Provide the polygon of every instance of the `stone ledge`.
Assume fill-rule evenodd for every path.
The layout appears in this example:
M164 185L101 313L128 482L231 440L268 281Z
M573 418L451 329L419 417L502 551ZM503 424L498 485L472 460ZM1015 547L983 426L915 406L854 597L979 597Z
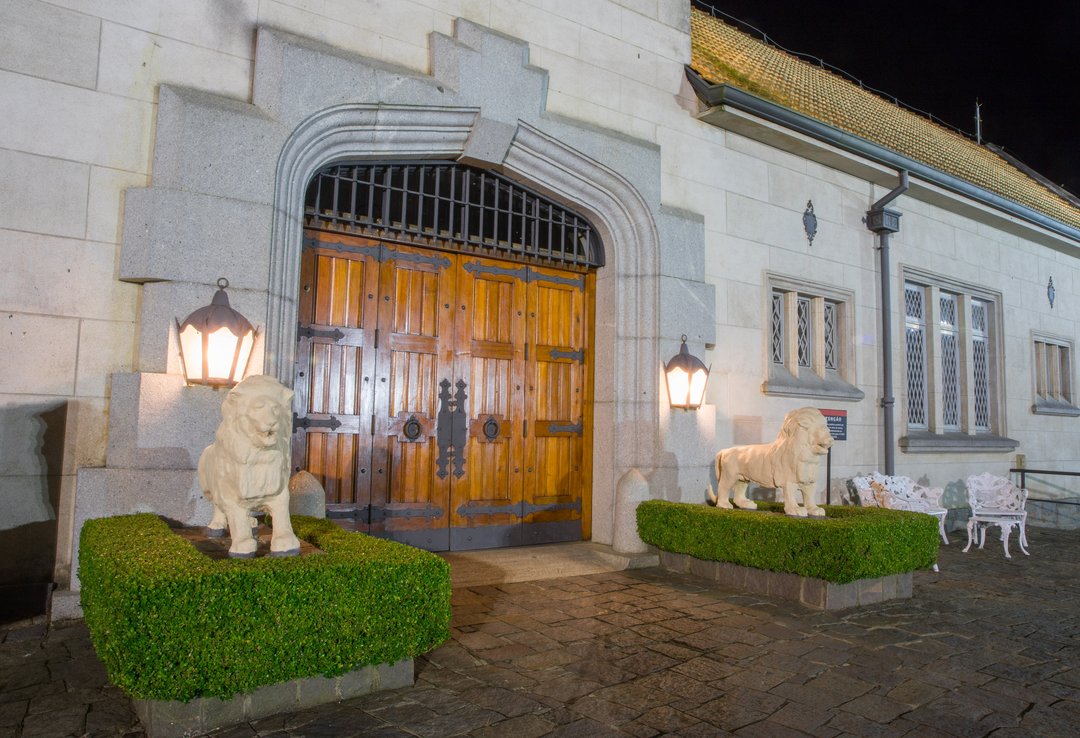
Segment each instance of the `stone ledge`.
M189 702L146 700L132 700L135 711L149 738L180 738L207 733L216 729L285 712L296 711L324 704L353 698L374 692L409 686L414 684L414 664L412 659L404 659L395 663L364 667L337 677L316 676L264 686L249 694L241 694L227 700L211 697L193 699Z
M753 593L799 602L809 607L825 610L841 609L912 596L912 572L839 584L819 579L788 573L767 571L724 562L701 560L689 555L660 551L660 565L670 570L689 574Z

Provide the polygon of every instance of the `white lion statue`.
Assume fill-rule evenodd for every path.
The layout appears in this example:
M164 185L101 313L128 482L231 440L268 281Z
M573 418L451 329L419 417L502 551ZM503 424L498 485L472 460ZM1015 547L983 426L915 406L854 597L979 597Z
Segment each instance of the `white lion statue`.
M216 433L215 441L202 452L198 465L198 479L205 496L215 508L209 527L209 535L223 536L227 525L232 540L229 552L230 557L250 558L255 555L257 544L252 532L256 521L249 515L256 510L264 510L272 516L271 556L285 556L299 554L300 544L292 529L289 511L289 481L292 391L273 378L262 375L252 375L230 390L222 406L222 421Z
M718 481L716 495L709 487L708 494L713 504L727 509L732 507L727 495L734 489L733 502L741 509L756 509L756 504L745 496L749 481L763 486L782 490L786 515L823 517L826 512L814 502L814 494L821 458L834 442L821 411L810 406L790 411L786 416L777 439L771 443L732 447L721 451L715 456L715 469ZM796 491L802 492L803 506L798 505Z

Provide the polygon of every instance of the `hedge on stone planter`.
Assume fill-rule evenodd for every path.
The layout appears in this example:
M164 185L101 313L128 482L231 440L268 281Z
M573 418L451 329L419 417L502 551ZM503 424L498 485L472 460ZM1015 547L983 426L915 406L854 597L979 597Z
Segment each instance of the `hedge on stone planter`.
M638 532L643 541L665 551L690 555L699 559L730 562L742 566L780 572L787 572L837 583L884 576L930 567L936 562L938 547L938 521L926 514L884 509L826 505L826 518L797 518L783 515L781 503L757 502L759 511L731 510L704 505L651 500L642 503L637 509Z
M266 685L315 675L336 676L364 666L409 659L437 647L449 637L451 587L448 564L434 554L393 542L343 530L327 520L293 516L295 533L325 552L301 557L211 560L154 514L140 514L86 521L80 539L81 604L94 647L113 682L134 699L183 700L204 696L227 698Z

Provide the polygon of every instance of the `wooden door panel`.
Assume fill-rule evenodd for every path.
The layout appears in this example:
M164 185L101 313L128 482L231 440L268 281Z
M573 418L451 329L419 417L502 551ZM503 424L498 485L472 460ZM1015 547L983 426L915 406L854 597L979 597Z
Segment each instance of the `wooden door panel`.
M352 504L354 491L360 484L356 478L359 474L366 479L368 459L362 460L358 458L358 449L368 445L359 443L357 434L321 433L308 433L307 438L307 471L321 479L326 493L328 510L337 513L351 512L356 506Z
M451 546L462 549L519 545L522 492L524 409L523 399L526 295L526 269L491 260L463 257L458 274L458 324L455 369L467 385L466 417L468 425L463 478L453 480L452 491Z
M530 267L528 309L530 341L534 348L527 363L526 412L532 421L526 445L526 459L524 536L527 543L580 538L583 489L583 458L585 431L583 410L587 355L585 318L586 276Z
M317 238L309 233L302 257L297 356L296 401L298 429L293 438L295 463L318 477L327 493L327 501L333 514L355 515L369 505L370 430L371 398L364 386L370 385L375 357L371 346L377 319L375 294L379 283L376 249L369 240L324 234Z
M454 311L454 263L448 256L420 249L396 245L383 249L379 281L379 336L377 344L377 380L374 385L371 531L426 548L444 550L449 547L449 509L450 473L440 473L438 462L437 427L440 383L453 375Z

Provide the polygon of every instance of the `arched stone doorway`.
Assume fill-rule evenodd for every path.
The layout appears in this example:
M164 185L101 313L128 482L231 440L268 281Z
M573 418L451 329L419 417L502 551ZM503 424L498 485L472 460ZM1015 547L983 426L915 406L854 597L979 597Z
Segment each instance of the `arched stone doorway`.
M298 124L283 147L277 165L267 318L265 372L292 384L296 354L300 273L304 239L303 206L308 183L317 172L337 163L393 159L452 160L485 166L584 216L595 227L605 254L606 266L597 273L595 289L595 362L592 398L595 418L591 470L593 495L582 500L583 537L611 541L616 487L628 471L654 468L659 430L657 403L659 355L656 340L659 290L658 261L659 239L650 208L639 192L618 173L525 123L510 128L500 123L501 143L493 147L488 139L493 122L483 119L475 109L349 104L322 110Z

